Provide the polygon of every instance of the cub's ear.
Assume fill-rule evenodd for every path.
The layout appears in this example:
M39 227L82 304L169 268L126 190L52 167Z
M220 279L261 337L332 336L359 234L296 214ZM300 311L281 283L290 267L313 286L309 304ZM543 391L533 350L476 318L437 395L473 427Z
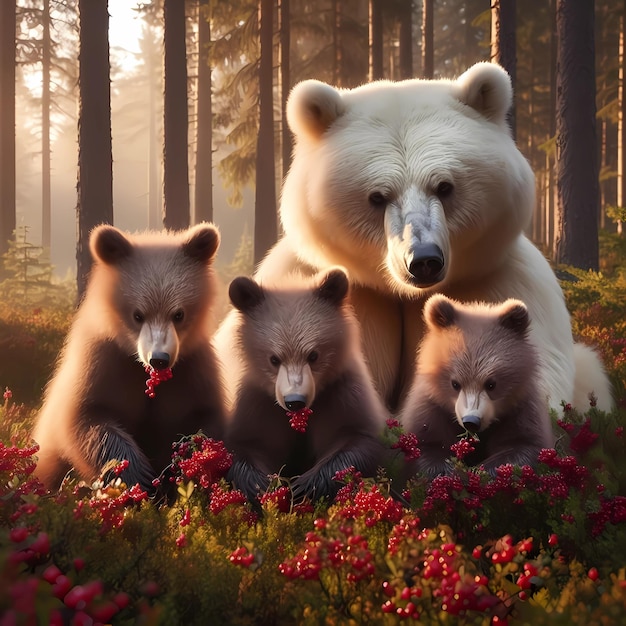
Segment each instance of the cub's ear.
M265 298L263 288L251 278L243 276L239 276L232 280L229 287L229 296L234 307L243 313L249 312L263 302Z
M428 327L444 329L455 324L457 320L457 311L452 300L440 294L437 294L430 297L425 304L423 314Z
M510 76L501 66L490 62L481 62L474 65L467 70L456 80L457 96L461 102L473 108L487 119L501 125L506 125L506 116L512 105L513 93Z
M528 332L530 324L530 318L528 310L526 306L522 301L514 299L507 299L502 305L499 315L498 321L501 326L521 336L526 336Z
M209 263L214 257L220 243L220 237L219 232L216 227L211 224L203 223L189 229L189 237L182 246L183 253L188 257L202 263Z
M306 136L310 139L318 139L345 110L345 106L339 91L333 87L318 80L310 79L297 84L290 93L286 107L286 113L289 126L296 137L301 136Z
M319 285L315 290L315 295L321 299L327 301L338 307L345 299L348 293L349 287L349 282L348 277L344 270L338 268L334 268L327 272L323 277Z
M100 261L108 265L115 265L121 261L131 256L133 250L133 246L129 239L118 229L110 225L103 224L93 229L90 235L90 249L93 259Z

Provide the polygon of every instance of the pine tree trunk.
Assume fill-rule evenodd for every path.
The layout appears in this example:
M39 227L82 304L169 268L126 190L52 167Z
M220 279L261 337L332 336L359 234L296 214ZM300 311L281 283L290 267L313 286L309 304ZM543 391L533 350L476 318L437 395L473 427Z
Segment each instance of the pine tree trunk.
M9 250L9 241L14 241L14 233L16 225L16 172L15 153L16 149L15 138L15 104L16 90L15 86L16 14L16 2L11 0L1 0L0 5L0 256Z
M44 0L42 18L43 31L42 44L42 167L42 247L49 256L51 244L51 158L50 135L50 108L51 103L50 82L51 58L50 11L50 0Z
M412 0L402 0L400 12L399 47L399 70L401 79L408 79L413 77L413 4Z
M290 0L279 0L280 8L280 72L281 94L281 135L282 157L282 174L284 178L288 172L291 162L293 137L286 119L286 105L290 90L291 85L290 70Z
M617 140L618 145L617 152L617 195L616 202L618 207L624 207L626 200L626 157L625 153L626 147L626 99L625 95L626 91L625 87L626 75L626 0L623 2L623 12L620 21L619 50L618 91L618 117ZM620 219L617 222L617 232L621 235L623 232L623 225Z
M381 0L369 0L369 81L383 79L383 17Z
M261 261L269 249L277 240L277 225L274 136L273 101L273 0L259 0L259 11L260 60L259 67L259 127L257 141L255 201L254 254L255 264Z
M557 81L557 144L559 225L556 245L557 261L584 269L598 270L598 176L596 128L594 29L594 0L578 0L574 4L569 0L557 0L557 30L558 42Z
M168 229L177 230L187 228L190 223L188 136L188 114L185 3L179 0L164 0L164 51L165 61L164 84L164 226Z
M331 5L333 29L333 66L332 81L335 86L341 86L342 82L342 61L343 57L342 42L342 5L341 0L332 0Z
M430 79L434 78L434 0L423 0L422 15L422 74L423 78Z
M209 0L200 0L198 20L198 66L197 99L196 147L194 212L196 223L204 221L213 222L213 199L212 122L212 73L209 56L209 48L211 39L209 5Z
M516 0L491 0L491 15L492 19L491 36L491 60L500 65L509 73L514 90L516 85ZM515 106L513 105L508 113L507 118L514 138L516 133Z
M92 260L89 250L89 236L92 229L100 223L113 223L111 120L110 95L110 73L108 31L109 18L106 0L79 0L80 39L79 60L78 169L78 203L77 208L78 230L77 253L77 283L79 300L84 293Z

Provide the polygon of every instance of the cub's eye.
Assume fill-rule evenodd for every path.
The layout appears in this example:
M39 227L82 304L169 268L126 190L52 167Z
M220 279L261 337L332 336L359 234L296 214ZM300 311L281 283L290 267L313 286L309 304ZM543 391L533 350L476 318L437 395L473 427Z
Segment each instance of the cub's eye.
M144 321L144 316L140 311L136 310L133 314L133 318L135 322L139 323L143 323Z
M454 187L451 182L443 181L437 185L435 192L439 199L444 199L448 197L453 193Z
M458 381L454 380L452 380L451 383L452 388L456 391L458 391L461 389L461 385Z
M307 360L309 363L313 363L317 361L319 356L318 352L317 351L313 351L308 355Z
M275 355L271 355L269 359L271 364L275 367L278 367L281 363L280 359Z
M486 391L491 391L495 389L496 385L496 381L492 379L488 379L485 383L484 387Z
M178 310L173 314L172 318L173 322L178 323L179 323L183 320L185 315L183 310L181 309L182 310Z
M368 200L372 207L377 208L385 208L388 202L386 198L383 193L379 192L374 192L369 195Z

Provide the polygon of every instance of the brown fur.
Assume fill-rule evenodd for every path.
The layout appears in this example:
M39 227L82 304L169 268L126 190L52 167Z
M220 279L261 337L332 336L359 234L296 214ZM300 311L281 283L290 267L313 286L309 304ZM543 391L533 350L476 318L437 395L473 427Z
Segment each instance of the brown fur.
M424 314L427 330L418 352L416 378L401 412L401 420L406 430L418 436L421 455L413 469L434 476L449 471L450 446L464 433L457 401L461 393L480 392L484 410L477 451L467 460L470 464L481 464L490 472L503 463L524 465L536 463L539 450L554 445L547 399L542 393L538 378L539 366L537 351L528 339L529 319L525 305L519 301L511 299L500 305L475 304L463 305L440 295L431 296L425 307Z
M227 380L235 386L235 405L226 430L226 444L236 455L230 475L232 482L252 500L267 489L270 475L279 474L292 478L294 496L333 497L339 486L332 478L337 471L352 466L366 475L375 475L383 449L379 439L388 414L375 391L360 348L360 332L351 307L347 304L348 281L344 271L334 269L313 279L299 277L286 286L268 288L260 286L251 279L240 277L231 283L230 294L236 309L235 335L241 378L237 383L237 371L229 372ZM313 382L300 385L301 390L312 388L309 405L313 412L309 418L306 433L299 433L291 427L279 392L280 367L310 368ZM272 354L281 362L279 367L270 361Z
M68 470L73 467L84 480L91 481L99 476L104 465L112 459L129 460L129 468L120 476L128 485L139 482L143 488L151 489L151 481L171 462L171 444L185 434L195 433L200 429L209 436L222 438L224 417L222 382L210 341L211 311L215 290L212 262L219 243L219 234L213 225L203 224L179 233L146 233L132 237L110 226L100 226L91 233L90 245L94 263L85 296L77 312L54 375L46 390L43 406L37 418L33 436L40 446L36 475L50 488L57 488ZM174 377L158 385L154 399L145 395L147 375L143 367L158 327L164 329Z

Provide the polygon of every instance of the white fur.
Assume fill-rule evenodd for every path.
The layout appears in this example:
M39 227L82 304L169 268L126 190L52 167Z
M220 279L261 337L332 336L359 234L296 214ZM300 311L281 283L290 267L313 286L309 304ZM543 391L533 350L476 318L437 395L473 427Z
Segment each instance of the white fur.
M401 377L410 381L415 350L422 336L421 309L428 296L438 291L458 300L498 302L514 296L527 304L532 321L531 337L541 353L544 388L552 407L559 408L562 401L578 403L574 390L586 397L589 380L594 382L599 408L608 409L612 406L608 382L594 353L577 349L575 355L569 315L557 279L545 258L523 234L534 211L535 187L531 168L512 140L505 120L513 95L508 75L497 65L480 62L456 80L377 81L351 90L336 89L318 81L305 81L293 88L287 108L288 121L296 137L293 162L283 186L280 214L285 234L257 269L257 280L276 279L294 270L311 273L337 264L347 268L352 285L351 299L363 329L364 348L379 391L390 404ZM445 266L438 284L421 287L411 283L403 265L419 242L433 242L443 251ZM454 186L451 194L438 196L442 184ZM386 206L373 206L371 198L384 198ZM576 371L584 373L585 378L575 379Z

